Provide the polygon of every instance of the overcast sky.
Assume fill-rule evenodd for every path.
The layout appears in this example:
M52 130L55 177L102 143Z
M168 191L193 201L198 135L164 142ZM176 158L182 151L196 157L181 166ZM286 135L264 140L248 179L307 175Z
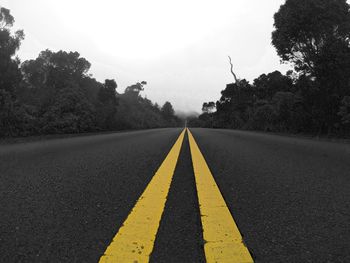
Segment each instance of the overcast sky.
M214 1L200 0L76 0L1 0L1 5L10 9L16 21L15 28L24 29L26 36L19 53L21 60L36 58L41 50L48 49L55 50L77 51L93 64L89 72L98 80L103 81L107 78L115 78L118 84L118 91L123 92L126 86L144 80L149 83L143 94L155 102L162 104L167 100L171 102L176 110L200 112L202 102L219 99L221 90L229 83L233 81L229 66L227 55L232 57L239 78L245 78L251 81L262 73L267 73L277 69L284 73L290 68L286 65L281 65L275 50L271 45L271 33L273 29L273 15L285 0L218 0Z

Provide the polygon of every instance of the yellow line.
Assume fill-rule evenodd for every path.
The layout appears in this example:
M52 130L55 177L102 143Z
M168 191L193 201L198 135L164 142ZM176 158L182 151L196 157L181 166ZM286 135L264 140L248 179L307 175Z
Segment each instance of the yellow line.
M153 249L155 239L158 229L160 220L163 212L173 175L179 155L185 133L184 129L165 159L139 199L111 243L107 248L104 254L100 259L100 262L116 262L120 263L125 262L137 263L149 261L149 257Z
M207 263L238 262L243 263L254 262L247 248L244 244L240 233L225 202L215 181L201 152L190 131L188 130L189 141L194 171L197 190L198 195L203 232L203 236L205 241L204 248Z

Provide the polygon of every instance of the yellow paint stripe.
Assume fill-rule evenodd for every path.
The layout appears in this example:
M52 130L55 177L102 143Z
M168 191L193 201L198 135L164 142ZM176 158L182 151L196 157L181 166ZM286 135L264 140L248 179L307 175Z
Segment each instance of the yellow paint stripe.
M203 237L205 241L204 248L207 263L219 263L228 262L251 263L253 260L246 246L244 245L242 237L226 204L215 181L203 156L194 138L189 130L188 131L189 140L197 190L203 231Z
M182 144L185 132L184 129L165 159L152 179L137 202L111 243L107 248L103 256L101 257L99 262L115 262L119 263L126 262L137 263L149 261L149 257L153 249L154 243L170 186Z

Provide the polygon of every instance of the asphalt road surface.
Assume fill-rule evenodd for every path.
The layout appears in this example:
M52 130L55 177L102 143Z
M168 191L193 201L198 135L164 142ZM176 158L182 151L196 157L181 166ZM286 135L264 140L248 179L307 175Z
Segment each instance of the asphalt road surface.
M6 145L0 145L0 262L98 262L114 238L154 176L177 140L182 130L171 128L97 135ZM350 145L240 131L203 129L190 129L206 161L250 253L255 262L350 262ZM150 258L150 262L205 262L204 240L196 184L188 138L185 134L179 155Z

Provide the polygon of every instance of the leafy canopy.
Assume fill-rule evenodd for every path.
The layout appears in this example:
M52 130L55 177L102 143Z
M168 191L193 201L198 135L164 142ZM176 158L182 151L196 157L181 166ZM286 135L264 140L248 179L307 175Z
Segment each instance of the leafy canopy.
M296 71L303 71L310 74L314 73L315 64L320 54L327 43L338 39L349 44L350 30L350 17L349 6L345 0L288 0L280 8L278 12L274 15L274 25L275 29L272 34L272 42L283 61L288 61L294 63Z

